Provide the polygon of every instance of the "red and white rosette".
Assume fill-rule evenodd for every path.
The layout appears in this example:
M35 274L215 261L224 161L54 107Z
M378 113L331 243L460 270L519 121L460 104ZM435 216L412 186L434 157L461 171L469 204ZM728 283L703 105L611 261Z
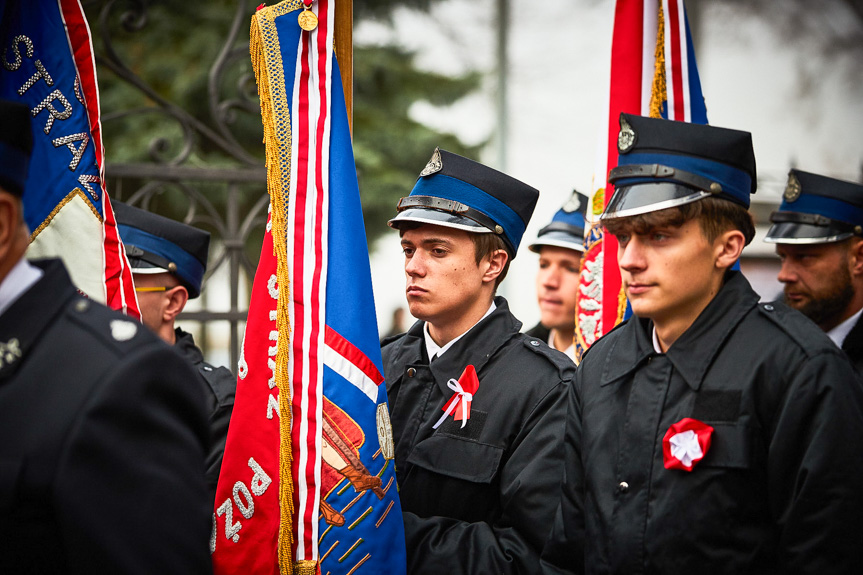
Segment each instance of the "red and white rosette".
M663 450L664 468L669 469L679 469L689 472L707 453L711 444L711 438L714 428L698 420L691 418L685 418L670 426L663 439Z
M437 422L433 425L433 429L437 429L445 420L450 414L454 413L454 421L461 421L461 428L464 428L470 418L470 407L473 397L477 390L479 385L477 374L474 366L469 364L464 370L462 374L458 380L450 379L446 385L455 392L442 409L444 413Z

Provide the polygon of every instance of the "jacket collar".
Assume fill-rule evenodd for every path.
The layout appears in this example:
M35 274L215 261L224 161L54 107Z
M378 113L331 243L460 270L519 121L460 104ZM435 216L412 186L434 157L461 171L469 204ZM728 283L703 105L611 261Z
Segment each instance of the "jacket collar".
M77 293L61 261L57 259L30 262L43 270L44 275L12 304L0 317L0 349L3 355L0 362L0 380L9 377L23 361L29 351L37 342L55 316L63 310L69 300Z
M195 366L203 361L203 356L201 350L195 344L192 334L186 332L179 327L175 327L175 341L174 345L176 350L191 363Z
M706 373L726 341L748 312L757 305L759 298L743 275L737 271L728 271L725 276L722 288L693 323L668 350L665 354L692 390L699 390ZM622 328L622 333L608 354L600 384L606 385L624 377L639 368L643 362L656 353L652 343L653 321L641 318L635 318ZM618 347L622 350L636 350L630 357L613 351Z
M506 300L499 296L494 299L496 309L473 327L443 355L430 364L430 370L438 386L447 397L453 393L446 385L449 378L458 379L468 364L473 364L480 377L482 368L501 346L521 330L522 324L510 312ZM423 336L424 322L418 321L407 332L402 343L399 360L407 364L427 364L428 360L424 353L425 346Z
M863 314L861 316L843 341L842 348L851 359L855 362L859 360L863 354Z

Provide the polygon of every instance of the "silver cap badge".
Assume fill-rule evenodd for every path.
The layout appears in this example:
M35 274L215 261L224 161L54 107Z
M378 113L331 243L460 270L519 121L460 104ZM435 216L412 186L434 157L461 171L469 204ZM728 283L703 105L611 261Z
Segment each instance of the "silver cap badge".
M619 153L627 153L635 144L637 137L636 133L631 126L625 119L621 119L620 124L620 131L618 137L618 149Z
M802 191L802 187L796 175L792 173L789 175L787 184L783 196L786 202L792 203L800 197Z
M442 168L442 159L440 153L439 148L436 148L431 158L425 167L420 174L420 178L426 176L439 172Z

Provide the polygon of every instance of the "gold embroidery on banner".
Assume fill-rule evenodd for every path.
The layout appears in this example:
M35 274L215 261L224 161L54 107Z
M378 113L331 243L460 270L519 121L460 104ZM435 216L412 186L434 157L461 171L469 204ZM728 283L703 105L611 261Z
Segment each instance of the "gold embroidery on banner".
M393 506L394 504L394 500L391 500L388 506L382 515L379 519L375 524L376 528L379 528Z
M321 563L328 556L339 543L338 539L324 554L321 558Z
M373 507L369 506L367 510L348 527L349 530L352 530L358 525L373 511Z
M664 15L661 1L658 2L657 35L655 51L655 67L651 93L649 116L653 118L660 118L662 106L663 102L667 101L667 84L664 47L665 41L665 36Z
M318 575L318 562L311 560L307 560L303 561L298 561L293 563L293 573L297 575Z
M364 538L359 538L348 550L343 556L338 559L339 564L340 563L344 561L360 544L364 542Z
M345 506L340 512L343 515L368 492L366 491L361 491L358 495Z
M100 223L103 223L103 218L87 196L81 189L77 187L72 191L62 200L55 207L41 224L30 235L31 244L36 238L51 222L56 215L60 212L63 207L73 199L76 195L82 198L93 213Z
M331 531L333 526L332 525L328 525L328 526L321 535L319 539L318 543L319 547L320 545L327 534ZM321 561L323 561L323 558L321 558Z
M347 575L353 575L360 566L364 563L370 558L370 554L366 554L350 571L348 571Z

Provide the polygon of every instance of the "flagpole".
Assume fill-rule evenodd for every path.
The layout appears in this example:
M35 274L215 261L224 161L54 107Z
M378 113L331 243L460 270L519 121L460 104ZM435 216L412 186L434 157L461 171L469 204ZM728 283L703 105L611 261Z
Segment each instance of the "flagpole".
M352 134L353 130L352 118L353 106L353 52L352 35L353 13L353 0L336 0L336 6L334 36L335 42L335 50L338 60L345 98L349 126Z

